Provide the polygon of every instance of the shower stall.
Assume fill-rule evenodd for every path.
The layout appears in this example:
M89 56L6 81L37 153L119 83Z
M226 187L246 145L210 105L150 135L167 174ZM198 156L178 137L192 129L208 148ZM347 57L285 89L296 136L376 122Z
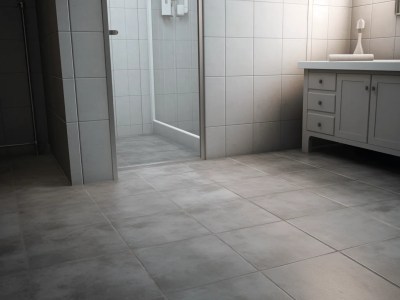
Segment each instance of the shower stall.
M119 169L140 165L182 160L199 159L201 150L201 116L202 81L200 80L202 71L201 47L199 13L201 6L197 0L108 0L108 26L110 30L110 49L114 114L115 120L116 150Z

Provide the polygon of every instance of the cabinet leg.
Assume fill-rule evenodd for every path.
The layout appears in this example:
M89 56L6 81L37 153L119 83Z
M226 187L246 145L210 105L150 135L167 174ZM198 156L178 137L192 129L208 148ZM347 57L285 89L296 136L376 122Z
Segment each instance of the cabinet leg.
M310 137L306 135L303 135L302 144L302 152L307 153L311 152L310 151Z

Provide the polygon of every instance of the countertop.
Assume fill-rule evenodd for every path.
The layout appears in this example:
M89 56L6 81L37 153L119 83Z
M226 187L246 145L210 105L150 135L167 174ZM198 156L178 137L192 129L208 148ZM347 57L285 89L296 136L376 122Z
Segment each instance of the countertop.
M302 61L298 63L298 67L302 69L310 69L333 70L348 70L371 71L389 71L400 72L400 60L376 60L372 61Z

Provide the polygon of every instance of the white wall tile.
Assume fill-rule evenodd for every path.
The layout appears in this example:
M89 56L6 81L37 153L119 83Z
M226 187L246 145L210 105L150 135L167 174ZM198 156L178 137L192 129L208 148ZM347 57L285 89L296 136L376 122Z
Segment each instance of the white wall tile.
M396 33L395 34L396 22L396 16L392 13L395 9L395 1L391 1L387 2L373 4L372 12L372 16L371 37L373 38L394 37Z
M273 38L281 38L282 36L283 8L283 4L281 3L257 2L254 2L254 37Z
M99 32L72 32L73 48L73 52L75 71L75 77L106 77L105 67L104 60L105 62L104 46L103 33Z
M204 35L208 37L225 37L225 0L204 0Z
M253 3L249 1L236 1L226 0L226 37L253 37Z
M238 124L253 123L253 76L241 76L239 77L226 77L226 125Z
M253 75L253 40L250 38L226 38L226 76Z
M350 39L351 23L351 8L345 7L329 7L329 18L328 39Z
M107 120L98 121L81 122L79 128L80 128L81 146L82 162L84 182L86 183L104 180L112 180L112 169L110 136L109 121Z
M226 154L229 156L248 154L253 152L253 124L245 124L241 125L231 125L226 127Z
M307 49L307 39L283 39L283 47L282 70L282 74L290 75L297 74L303 74L304 70L298 68L298 61L306 61Z
M303 96L302 91L303 93L303 85L304 79L303 75L283 75L282 78L282 101L281 120L297 120L302 118Z
M105 119L109 119L108 112L108 106L107 89L106 78L78 78L76 81L76 87L77 101L79 121L87 121Z
M284 4L284 9L283 32L283 38L307 38L308 24L308 5L288 4Z
M254 76L254 122L260 123L272 121L280 121L281 105L281 76L280 75L276 76Z
M276 75L281 74L282 70L282 39L274 39L254 38L254 75Z
M71 27L71 31L103 31L102 6L102 2L99 0L84 0L86 1L78 0L69 0Z
M206 127L217 126L221 126L225 125L225 77L205 77L205 96L206 118Z
M266 123L254 123L253 126L254 135L253 148L253 152L256 153L272 151L280 149L280 122L270 122Z
M207 37L204 39L205 47L205 76L225 76L225 38L215 38Z
M216 158L225 157L226 152L225 145L226 138L225 133L225 126L221 126L219 127L208 127L206 131L206 153L207 159L211 159Z

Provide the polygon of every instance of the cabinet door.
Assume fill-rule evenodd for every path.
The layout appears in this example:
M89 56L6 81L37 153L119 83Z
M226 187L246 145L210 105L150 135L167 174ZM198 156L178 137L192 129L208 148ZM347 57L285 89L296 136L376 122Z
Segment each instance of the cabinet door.
M400 76L377 76L372 77L371 107L370 118L369 143L375 145L393 149L400 150Z
M337 82L337 108L336 115L335 136L359 142L367 142L368 132L368 126L370 95L370 88L371 76L367 75L339 74Z

